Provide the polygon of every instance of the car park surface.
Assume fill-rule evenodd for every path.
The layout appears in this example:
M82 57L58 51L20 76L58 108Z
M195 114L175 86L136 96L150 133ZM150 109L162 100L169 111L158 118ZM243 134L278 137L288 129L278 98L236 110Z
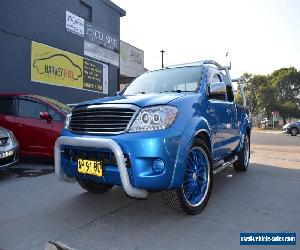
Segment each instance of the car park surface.
M57 181L53 171L53 163L30 161L23 162L14 167L14 171L0 174L0 198L2 206L0 206L0 247L6 250L43 249L47 241L59 242L74 249L233 249L240 249L239 240L239 232L281 232L286 231L300 233L300 191L300 166L299 137L293 137L283 134L266 133L253 131L250 165L247 174L234 172L232 168L226 170L216 177L216 181L212 191L212 196L207 208L201 214L191 217L171 212L164 204L160 193L151 193L149 200L134 200L127 197L121 188L115 188L109 193L102 195L97 195L86 192L77 185Z

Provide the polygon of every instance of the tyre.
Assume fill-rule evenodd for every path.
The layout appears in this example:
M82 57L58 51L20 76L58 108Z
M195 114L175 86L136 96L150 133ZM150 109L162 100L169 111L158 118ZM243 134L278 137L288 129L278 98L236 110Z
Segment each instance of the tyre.
M297 136L297 135L299 132L297 128L296 127L292 127L290 130L291 137L292 136Z
M206 206L209 199L212 188L213 182L213 177L212 164L210 152L205 142L200 139L196 139L189 150L187 164L185 168L185 172L184 176L183 183L180 189L163 191L163 197L167 205L174 211L179 212L183 212L187 214L194 215L200 213Z
M237 161L233 163L234 170L239 172L243 172L247 171L249 163L250 155L250 140L249 135L246 134L244 137L244 141L242 150L238 153L238 159Z
M105 193L109 191L113 186L112 185L108 185L96 183L84 181L78 180L78 182L81 187L89 192L94 193Z

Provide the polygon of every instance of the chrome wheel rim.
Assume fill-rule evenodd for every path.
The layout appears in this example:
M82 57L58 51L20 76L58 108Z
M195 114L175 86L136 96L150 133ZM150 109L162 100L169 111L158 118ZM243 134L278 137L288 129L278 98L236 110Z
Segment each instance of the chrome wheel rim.
M297 134L297 130L296 129L292 129L291 131L292 135L296 135Z
M250 149L249 144L249 140L248 136L245 137L244 146L244 164L247 168L249 163Z
M200 205L203 201L207 195L208 189L210 182L210 165L207 154L202 148L198 147L193 147L189 152L187 163L186 170L182 187L182 191L185 199L187 203L191 206L195 207Z

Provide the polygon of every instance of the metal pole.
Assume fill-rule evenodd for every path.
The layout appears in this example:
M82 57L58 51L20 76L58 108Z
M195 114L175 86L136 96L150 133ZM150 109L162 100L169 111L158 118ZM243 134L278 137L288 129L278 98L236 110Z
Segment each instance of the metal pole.
M162 55L162 68L164 68L164 55L165 51L163 50L160 51Z

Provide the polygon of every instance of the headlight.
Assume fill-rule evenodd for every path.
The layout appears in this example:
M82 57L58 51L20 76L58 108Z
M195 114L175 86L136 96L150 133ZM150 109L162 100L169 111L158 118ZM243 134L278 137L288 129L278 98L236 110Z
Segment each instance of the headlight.
M69 127L69 126L71 119L72 114L68 114L65 119L64 128L65 129L67 129L68 131Z
M177 116L178 112L178 108L171 106L153 106L155 107L144 108L140 110L137 116L131 126L128 132L149 131L165 129L171 126L175 120Z
M8 130L8 132L12 141L15 143L17 142L17 140L12 131Z

